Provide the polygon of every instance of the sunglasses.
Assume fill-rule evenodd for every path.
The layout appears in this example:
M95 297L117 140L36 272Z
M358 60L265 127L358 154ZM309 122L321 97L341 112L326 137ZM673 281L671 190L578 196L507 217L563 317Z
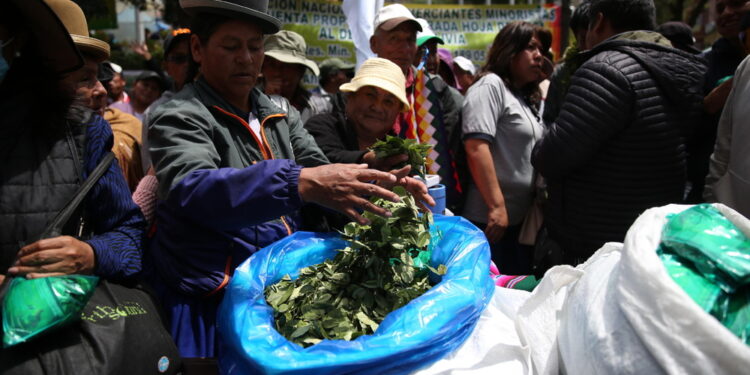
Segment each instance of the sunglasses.
M189 55L185 54L172 54L168 56L167 55L166 61L169 62L177 64L182 64L187 63L189 59Z

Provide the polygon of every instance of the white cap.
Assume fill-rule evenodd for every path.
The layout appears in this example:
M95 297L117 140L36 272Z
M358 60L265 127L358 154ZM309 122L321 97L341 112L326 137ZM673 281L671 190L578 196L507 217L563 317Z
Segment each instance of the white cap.
M123 68L119 65L113 62L109 61L105 61L106 64L109 64L112 69L115 73L121 74L123 70Z
M375 17L373 30L380 28L384 30L389 31L395 28L402 23L408 21L413 23L418 31L422 31L422 27L410 11L406 7L401 4L391 4L380 9Z
M472 75L476 74L476 68L474 64L468 59L462 56L458 56L453 59L453 63L459 67L459 68L472 74Z

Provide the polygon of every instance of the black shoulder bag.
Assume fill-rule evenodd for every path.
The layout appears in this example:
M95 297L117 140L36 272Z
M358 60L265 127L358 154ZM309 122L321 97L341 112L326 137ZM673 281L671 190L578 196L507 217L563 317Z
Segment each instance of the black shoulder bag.
M0 373L7 374L175 374L182 370L182 362L175 344L164 326L160 309L153 295L139 282L116 283L102 279L80 314L80 318L72 323L46 332L25 342L8 348L0 349ZM62 234L63 228L91 189L108 169L114 159L114 154L109 152L79 188L74 196L50 223L40 238L56 237ZM3 284L0 298L4 298L9 278Z

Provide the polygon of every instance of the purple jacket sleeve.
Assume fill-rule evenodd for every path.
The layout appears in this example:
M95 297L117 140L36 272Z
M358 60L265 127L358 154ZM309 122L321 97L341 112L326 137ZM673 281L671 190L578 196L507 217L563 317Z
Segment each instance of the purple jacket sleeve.
M137 275L141 271L142 244L146 222L137 206L132 200L129 189L116 159L89 193L85 203L87 218L96 234L86 242L93 248L96 259L95 274L110 279L123 279ZM105 152L112 148L113 137L108 123L98 116L94 116L87 129L87 143L84 159L85 167L84 178L93 171L103 157Z
M209 169L201 169L190 172L171 189L165 202L168 208L188 220L198 222L207 227L223 231L239 229L265 222L293 212L302 206L302 201L298 191L298 180L302 167L290 160L281 159L262 161L242 169L231 168Z

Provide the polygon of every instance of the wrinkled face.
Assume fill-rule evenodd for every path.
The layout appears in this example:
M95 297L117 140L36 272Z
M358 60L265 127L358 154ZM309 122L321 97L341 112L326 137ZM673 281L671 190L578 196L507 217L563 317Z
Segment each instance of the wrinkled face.
M716 0L715 5L717 16L716 24L717 30L723 37L733 38L739 35L741 18L746 10L744 9L749 2L745 0Z
M262 67L262 71L264 79L264 89L266 94L271 94L280 95L291 101L306 70L305 66L298 64L294 64L282 62L270 56L265 56Z
M406 76L417 52L416 39L417 28L412 22L403 22L395 28L389 31L377 29L370 40L371 50L379 57L387 59L393 62L401 68Z
M114 100L117 100L123 92L126 84L126 82L121 74L115 72L112 79L109 83L108 92L109 96Z
M191 36L191 49L194 60L201 65L200 72L209 85L228 101L233 104L242 107L248 105L247 101L250 93L256 83L264 57L262 28L254 24L238 20L232 20L221 24L209 38L205 44L201 43L197 35Z
M189 38L182 38L170 50L165 58L164 67L166 72L174 80L176 88L180 88L184 85L187 78L189 55Z
M387 91L373 86L364 86L357 91L349 95L347 99L346 110L347 116L355 125L358 135L367 138L373 138L380 139L391 129L403 105L394 95Z
M425 64L425 68L428 72L433 74L437 74L438 72L439 57L437 53L438 44L437 40L433 39L425 43L420 47L419 47L414 59L413 64L414 66L418 66L421 62L425 54L429 51L429 55L428 56Z
M97 79L98 65L95 60L85 57L85 62L82 68L66 75L63 79L61 83L65 92L74 94L77 103L91 109L97 113L102 114L106 104L107 91Z
M518 87L522 87L530 83L539 81L543 79L543 73L542 69L543 57L541 51L542 45L535 35L523 50L514 55L511 61L511 72L512 82Z
M153 79L146 79L137 81L136 82L133 87L132 94L132 99L144 104L145 106L149 105L159 98L161 94L161 90L159 82Z

